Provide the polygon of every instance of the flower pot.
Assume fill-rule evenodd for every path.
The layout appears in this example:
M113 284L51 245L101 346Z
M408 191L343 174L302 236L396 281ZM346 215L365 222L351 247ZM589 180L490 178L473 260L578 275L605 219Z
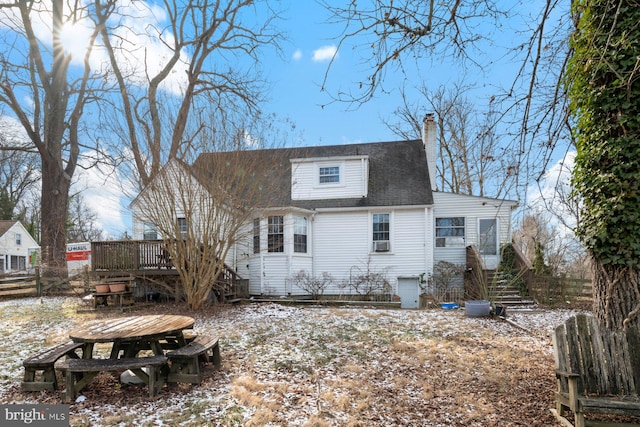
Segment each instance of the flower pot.
M110 292L110 285L106 284L97 284L99 285L95 285L96 292L99 293L106 293Z
M489 302L490 301L480 300L465 301L465 309L467 317L486 317L490 315L491 310L491 306Z
M113 283L109 285L110 291L111 292L122 292L126 290L126 284L124 283Z

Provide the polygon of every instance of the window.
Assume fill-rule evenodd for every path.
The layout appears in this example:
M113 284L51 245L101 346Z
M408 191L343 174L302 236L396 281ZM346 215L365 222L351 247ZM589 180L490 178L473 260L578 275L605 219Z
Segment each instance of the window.
M307 217L297 216L294 219L294 252L299 253L307 253Z
M465 217L448 217L446 218L436 218L436 247L465 247Z
M149 222L144 224L143 239L146 240L157 240L158 238L157 228L155 224L153 223L149 223Z
M259 218L255 218L253 224L253 250L254 254L256 254L260 253L260 220Z
M24 256L16 256L12 255L10 258L10 264L11 262L10 269L12 271L25 271L26 269L26 257Z
M390 236L389 219L389 213L383 214L373 214L373 241L388 241Z
M373 214L372 218L373 230L372 241L373 239L373 252L386 252L390 250L389 242L390 240L390 220L389 222L390 215L387 213L382 213L378 214Z
M15 244L18 246L20 246L22 241L22 238L20 233L16 233L15 236Z
M187 234L187 223L186 218L182 217L183 218L177 218L179 230L182 238L186 240Z
M284 252L284 216L268 216L268 252L273 253L279 253Z
M340 183L340 174L338 165L331 167L319 167L319 184L330 183Z

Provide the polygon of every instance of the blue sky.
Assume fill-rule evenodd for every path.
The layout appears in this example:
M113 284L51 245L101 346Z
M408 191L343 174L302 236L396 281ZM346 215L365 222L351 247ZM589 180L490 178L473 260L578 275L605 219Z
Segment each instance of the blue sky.
M327 93L321 92L321 85L328 67L330 58L329 49L338 45L337 37L341 34L342 26L328 24L328 12L313 0L290 1L288 10L280 23L288 33L288 41L283 43L284 57L269 61L269 77L273 83L271 102L267 105L267 109L272 109L279 115L291 117L304 137L303 145L328 145L363 142L373 142L394 140L398 138L382 123L381 118L390 118L395 108L400 103L399 94L384 94L369 102L356 108L343 103L330 103L331 99ZM342 49L337 54L328 77L328 91L335 91L339 88L366 77L364 69L351 49ZM392 74L388 78L401 82L400 77Z
M266 112L275 112L279 117L290 119L296 126L296 134L301 136L300 140L290 141L290 144L310 146L398 140L397 136L383 124L383 119L392 120L394 110L401 105L400 89L403 85L410 87L426 83L430 90L435 90L439 86L463 82L477 88L468 94L478 103L486 103L493 86L507 82L508 64L496 62L483 73L475 72L466 75L457 63L434 63L426 58L419 60L420 68L419 72L409 76L397 70L388 69L384 83L387 93L378 92L374 99L358 106L341 103L332 103L329 94L320 90L334 49L338 44L342 25L328 23L329 12L314 0L287 0L279 3L286 10L277 23L287 40L282 43L283 56L265 57L261 64L271 85L268 102L263 106ZM358 52L346 45L337 54L328 75L327 90L334 94L339 88L348 89L367 77L368 67L362 62ZM117 194L103 194L104 189L113 187L105 184L100 191L89 191L88 195L94 206L107 203L114 208L99 209L98 214L104 228L113 236L120 236L126 229L130 233L131 221L126 202L121 202L118 215L115 211ZM514 32L502 28L505 38Z
M296 145L327 145L398 140L396 136L382 123L383 119L393 121L393 111L401 105L400 89L404 85L408 88L425 83L433 91L441 85L449 85L462 82L476 87L475 91L468 94L480 105L487 100L494 84L508 83L508 62L503 58L502 63L496 62L484 72L475 71L465 75L457 62L434 63L427 58L420 58L419 74L410 66L410 75L391 69L386 72L384 84L388 92L379 92L375 98L359 106L331 102L330 94L320 91L331 57L343 28L340 24L328 24L329 12L315 0L286 0L277 3L286 11L276 23L283 31L287 41L282 43L283 55L265 57L261 64L271 85L268 103L263 106L264 111L276 113L279 117L290 119L296 126L296 133L302 139L290 142ZM126 231L131 233L131 219L126 200L118 189L121 184L115 176L94 169L88 172L79 171L77 178L85 190L83 194L88 205L93 207L103 228L113 237L119 237ZM331 94L343 89L355 88L358 81L366 79L369 70L355 50L346 45L338 52L328 76L327 89ZM508 44L513 37L513 28L495 28L494 32ZM74 31L70 35L70 41L82 39ZM490 60L485 56L481 61Z
M467 94L480 104L486 106L492 90L497 86L510 83L515 65L510 63L508 58L493 58L489 55L477 58L478 63L484 62L482 69L478 68L466 72L455 59L449 62L439 59L419 58L419 71L408 61L403 62L409 75L389 67L384 78L385 94L379 91L374 99L358 106L341 103L332 103L329 95L321 91L321 86L329 65L330 55L317 57L319 52L338 45L338 39L343 29L341 24L329 24L329 12L314 0L291 0L287 3L287 10L278 23L288 35L288 40L283 44L284 58L266 58L263 64L268 71L268 78L272 83L271 99L265 108L294 121L303 135L302 145L327 145L364 142L390 141L398 139L381 120L393 121L393 111L402 104L400 92L403 85L409 88L419 86L424 82L431 91L442 85L451 85L462 82L475 88ZM359 81L366 79L370 70L367 64L363 64L360 52L344 45L337 54L328 75L327 88L329 92L336 93L338 89L353 89ZM515 29L505 26L491 30L497 38L505 40L504 44L515 43ZM496 52L495 47L487 47L485 52Z

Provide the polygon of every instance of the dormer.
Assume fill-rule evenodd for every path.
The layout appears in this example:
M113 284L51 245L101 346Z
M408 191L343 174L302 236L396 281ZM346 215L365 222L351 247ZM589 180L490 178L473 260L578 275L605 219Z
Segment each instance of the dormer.
M369 169L369 155L355 155L351 156L319 157L313 158L299 158L291 159L291 200L307 200L340 199L367 197L368 193Z

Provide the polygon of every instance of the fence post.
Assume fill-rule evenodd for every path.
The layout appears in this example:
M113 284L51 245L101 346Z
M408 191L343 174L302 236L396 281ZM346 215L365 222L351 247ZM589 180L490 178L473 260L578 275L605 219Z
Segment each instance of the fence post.
M37 266L35 268L35 276L37 295L38 297L42 296L42 290L40 272L40 268L41 267Z

